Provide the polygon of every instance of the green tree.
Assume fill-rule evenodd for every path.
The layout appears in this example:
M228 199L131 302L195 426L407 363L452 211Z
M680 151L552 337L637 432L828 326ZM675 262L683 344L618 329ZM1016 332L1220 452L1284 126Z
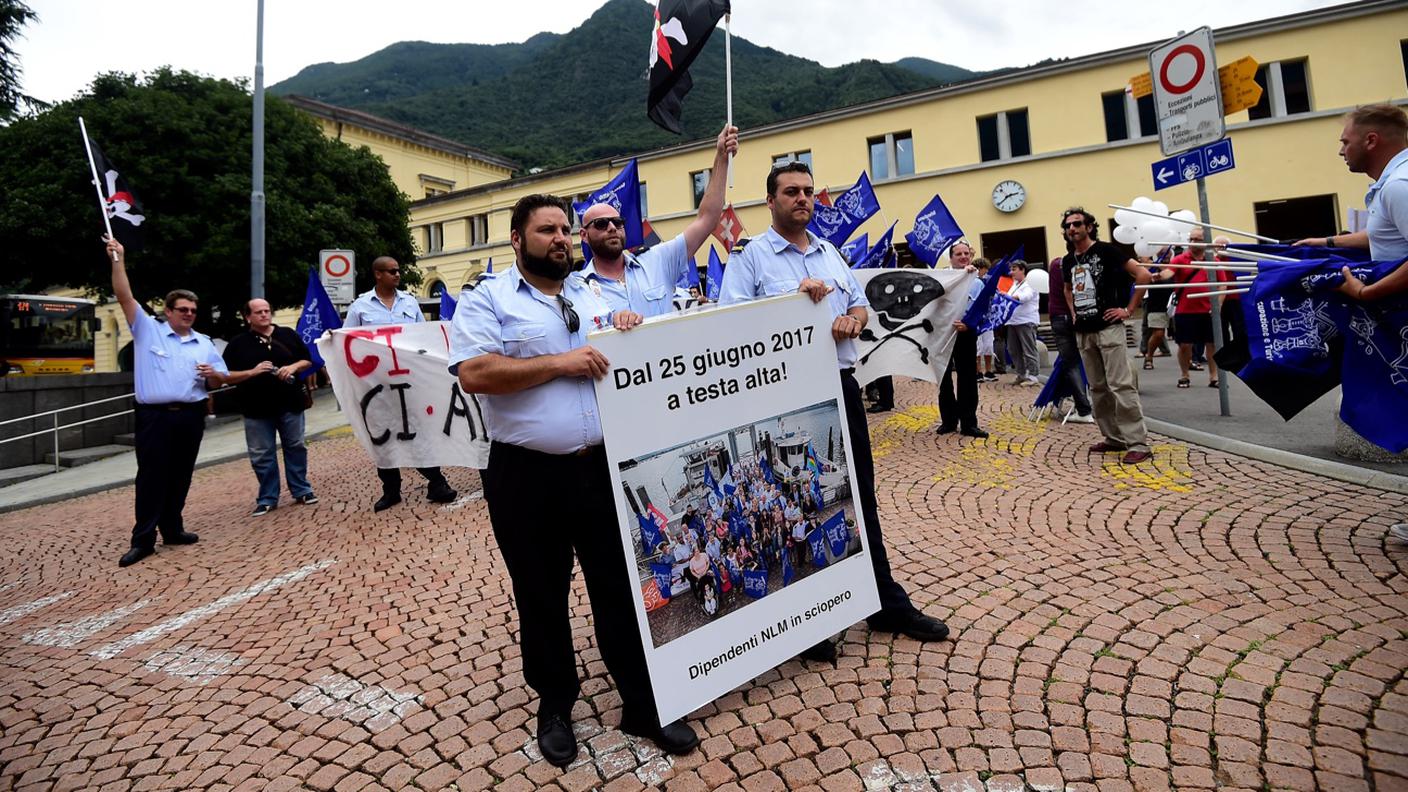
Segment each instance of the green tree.
M22 105L33 106L39 104L20 92L20 67L18 57L13 48L12 41L20 35L20 30L26 23L37 19L37 15L24 3L19 0L0 0L0 122L8 121L16 115Z
M0 184L5 184L6 198L0 202L0 239L6 262L0 280L6 290L69 286L110 294L110 268L101 248L102 221L77 121L78 116L141 201L144 209L144 249L129 256L129 271L135 294L145 302L176 288L190 288L201 296L201 329L224 335L239 326L238 311L249 296L249 212L252 98L243 87L231 82L163 69L142 80L123 74L99 75L86 94L0 129ZM410 273L409 283L418 282L408 221L408 198L394 185L384 162L365 148L355 149L324 136L312 121L278 98L266 100L266 297L277 307L300 305L320 248L343 248L357 251L358 283L370 288L370 263L377 255L393 255Z

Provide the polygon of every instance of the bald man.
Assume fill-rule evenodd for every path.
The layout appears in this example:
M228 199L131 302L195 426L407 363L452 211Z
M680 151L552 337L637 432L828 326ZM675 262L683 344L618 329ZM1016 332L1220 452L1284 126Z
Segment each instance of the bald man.
M715 159L696 217L681 234L669 241L653 247L637 256L626 250L624 222L617 209L606 203L595 204L581 216L580 240L591 250L592 259L581 273L590 289L613 310L628 310L646 317L673 311L674 288L692 264L692 257L718 225L723 209L729 155L737 152L737 127L725 127L717 137Z

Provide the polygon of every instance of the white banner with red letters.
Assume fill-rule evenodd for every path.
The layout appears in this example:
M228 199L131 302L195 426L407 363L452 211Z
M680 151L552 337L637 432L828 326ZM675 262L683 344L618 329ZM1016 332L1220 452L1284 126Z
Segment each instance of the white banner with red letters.
M353 432L378 467L428 467L437 466L486 467L489 453L489 440L478 398L461 390L455 377L448 372L449 325L446 321L413 324L344 328L325 333L317 342L340 406L347 415Z

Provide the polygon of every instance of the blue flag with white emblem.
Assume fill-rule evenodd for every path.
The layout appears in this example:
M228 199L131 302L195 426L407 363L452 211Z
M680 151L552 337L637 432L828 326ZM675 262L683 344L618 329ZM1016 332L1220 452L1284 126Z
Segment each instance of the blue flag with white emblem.
M458 302L450 295L447 289L440 292L439 320L448 321L452 319Z
M877 241L875 245L868 250L864 256L853 265L851 269L880 268L893 267L897 264L892 245L892 236L896 223L892 223L890 227Z
M845 513L842 509L826 521L821 527L825 534L833 557L840 559L844 556L849 542L849 531L845 522Z
M791 552L784 551L782 555L782 583L784 587L790 585L795 576L790 558Z
M844 243L865 220L879 212L880 208L877 197L866 172L862 171L854 186L836 198L830 206L815 204L813 208L813 216L807 227L816 235L838 246Z
M950 245L962 238L963 232L938 194L920 211L916 218L913 230L905 236L911 251L917 258L932 267L936 266L939 259Z
M717 497L722 498L722 493L709 465L704 465L704 483Z
M869 245L868 232L843 245L839 246L839 250L853 269L857 268L856 264L869 250Z
M744 592L749 596L755 599L763 598L767 593L768 582L766 570L743 570L743 578Z
M1017 250L1002 259L990 269L977 296L968 307L962 319L963 323L970 328L979 328L985 324L995 298L1000 279L1008 275L1010 270L1010 262L1024 254L1024 246L1019 246Z
M641 246L644 240L643 221L641 206L641 192L636 159L632 159L623 170L603 187L593 193L584 201L572 204L574 211L579 218L594 205L606 202L616 209L625 223L625 248L632 249ZM583 256L590 262L591 256L589 248L583 243Z
M828 561L826 550L827 543L826 534L822 526L818 526L809 533L806 538L812 554L813 565L817 568L821 568L827 565Z
M655 554L657 547L664 540L654 520L647 516L638 514L637 517L641 532L643 555L648 556Z
M721 286L724 272L723 264L720 260L715 249L711 245L709 255L709 260L706 273L707 284L706 297L712 301L717 300Z
M667 600L671 598L672 594L672 588L673 568L671 564L667 563L650 563L651 571L661 598Z
M342 327L342 321L319 279L316 268L310 268L309 279L303 309L296 325L296 331L309 350L313 366L299 374L300 378L306 378L326 364L317 350L316 340L325 332Z
M685 271L677 282L676 287L688 289L693 288L697 289L700 288L700 281L697 266L692 256L691 257Z

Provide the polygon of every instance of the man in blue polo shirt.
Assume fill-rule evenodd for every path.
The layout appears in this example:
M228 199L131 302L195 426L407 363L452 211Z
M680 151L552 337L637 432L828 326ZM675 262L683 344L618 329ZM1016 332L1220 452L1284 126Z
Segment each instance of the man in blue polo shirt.
M229 369L208 337L191 329L196 319L197 299L195 293L178 289L166 294L164 326L144 311L135 298L125 268L125 254L122 244L108 237L107 250L112 269L112 288L132 332L135 396L135 440L138 469L135 485L136 517L129 549L118 562L124 568L153 554L158 531L166 545L193 544L199 540L196 533L185 531L182 514L205 426L207 388L220 386Z
M672 311L676 285L692 265L692 257L718 225L723 209L729 155L737 151L737 128L725 127L717 138L714 163L695 219L674 239L655 246L637 256L624 249L625 239L624 222L618 210L607 203L599 203L589 208L581 217L581 240L592 251L592 259L581 273L590 289L614 310L628 310L649 317Z
M836 343L845 412L851 443L858 487L857 497L862 511L882 609L866 620L872 630L904 634L920 641L940 641L948 637L949 629L942 621L924 614L914 607L903 587L893 578L881 530L874 489L874 469L865 411L854 372L858 352L854 340L868 322L868 302L843 255L833 246L807 229L814 207L814 182L808 165L794 161L773 169L767 177L767 203L773 220L770 228L733 256L725 271L719 302L728 304L801 291L817 302L827 301L834 318L831 334ZM807 659L835 662L835 644L825 640L802 654Z

